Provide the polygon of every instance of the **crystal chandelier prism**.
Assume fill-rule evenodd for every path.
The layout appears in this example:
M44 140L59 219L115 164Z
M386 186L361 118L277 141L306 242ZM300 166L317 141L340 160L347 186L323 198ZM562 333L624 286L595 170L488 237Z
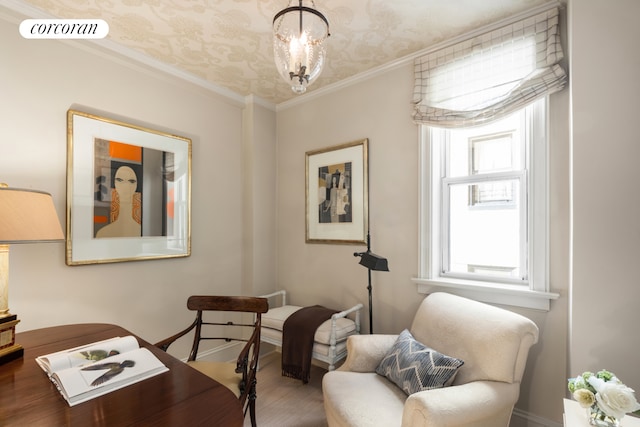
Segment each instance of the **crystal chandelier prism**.
M293 91L298 94L304 93L306 89L320 74L324 66L326 52L323 43L330 35L329 30L329 24L325 16L316 9L313 0L310 1L311 6L304 6L305 0L297 0L298 6L291 6L293 0L289 0L289 6L277 13L273 20L274 48L274 59L279 73L286 82L290 84Z

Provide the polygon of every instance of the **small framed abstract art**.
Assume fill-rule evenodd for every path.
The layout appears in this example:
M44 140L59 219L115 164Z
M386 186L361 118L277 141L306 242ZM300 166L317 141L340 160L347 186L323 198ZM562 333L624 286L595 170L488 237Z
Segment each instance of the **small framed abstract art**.
M366 234L368 227L368 138L357 141L306 153L306 243L316 243L366 244Z
M189 256L191 249L190 239L191 173L191 139L185 138L75 110L69 110L67 116L67 216L66 265L93 264Z

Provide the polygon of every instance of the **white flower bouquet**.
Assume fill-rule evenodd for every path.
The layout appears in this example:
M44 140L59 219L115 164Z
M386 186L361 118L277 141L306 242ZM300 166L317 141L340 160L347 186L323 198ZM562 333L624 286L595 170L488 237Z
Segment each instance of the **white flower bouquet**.
M568 388L574 398L582 407L590 409L590 418L589 420L592 425L618 425L619 420L621 419L628 413L640 410L640 405L637 401L634 394L634 390L626 386L617 378L615 374L605 370L601 370L595 374L588 371L577 377L568 379Z

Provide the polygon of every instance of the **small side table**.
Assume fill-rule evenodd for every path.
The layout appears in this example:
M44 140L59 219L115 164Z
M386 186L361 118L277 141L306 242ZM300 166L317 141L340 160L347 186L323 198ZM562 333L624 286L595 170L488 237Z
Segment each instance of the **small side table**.
M587 418L586 409L581 407L576 400L564 399L564 427L590 427ZM621 427L640 427L640 419L630 415L626 415L621 422Z

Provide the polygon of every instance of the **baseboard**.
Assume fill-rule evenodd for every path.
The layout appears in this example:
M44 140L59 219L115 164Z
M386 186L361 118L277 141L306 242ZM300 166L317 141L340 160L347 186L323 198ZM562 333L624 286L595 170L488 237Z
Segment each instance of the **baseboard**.
M198 360L208 361L223 362L235 362L241 350L244 343L240 342L234 342L230 343L227 343L209 350L200 351L198 355ZM186 362L188 358L183 358L182 361Z
M558 423L528 412L521 410L517 408L514 408L510 424L510 427L563 427L563 423Z

